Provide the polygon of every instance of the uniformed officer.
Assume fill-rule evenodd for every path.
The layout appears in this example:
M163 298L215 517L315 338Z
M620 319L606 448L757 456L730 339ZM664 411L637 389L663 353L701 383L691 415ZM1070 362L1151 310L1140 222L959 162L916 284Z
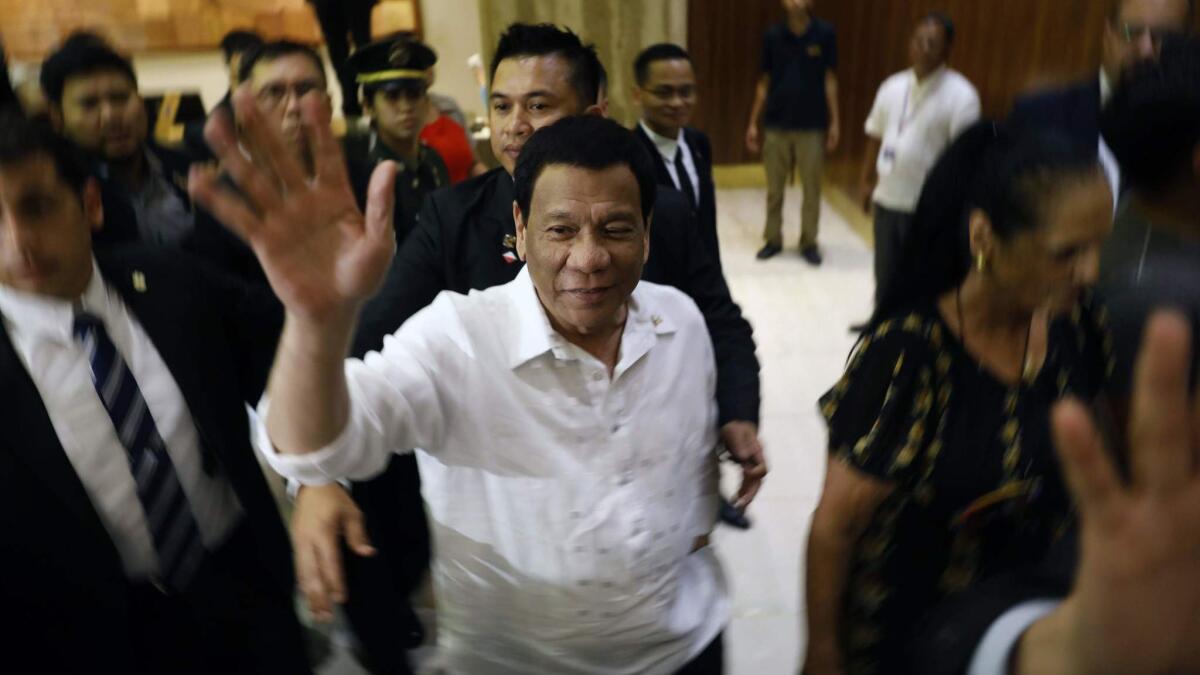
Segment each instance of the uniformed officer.
M436 151L421 142L420 133L430 104L426 73L437 61L436 52L413 38L402 37L377 41L361 48L350 58L350 65L356 73L356 80L362 89L363 108L371 117L370 132L364 135L348 135L345 142L347 156L374 164L390 159L399 165L396 187L396 220L397 240L402 241L413 228L424 196L436 189L449 184L449 174L443 161Z

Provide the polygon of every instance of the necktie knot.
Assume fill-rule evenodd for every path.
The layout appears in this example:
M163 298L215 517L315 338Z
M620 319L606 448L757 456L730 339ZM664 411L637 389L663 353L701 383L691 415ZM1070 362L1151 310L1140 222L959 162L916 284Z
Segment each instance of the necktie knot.
M104 324L100 317L85 311L78 311L74 318L72 332L76 339L84 340L91 336L104 332Z

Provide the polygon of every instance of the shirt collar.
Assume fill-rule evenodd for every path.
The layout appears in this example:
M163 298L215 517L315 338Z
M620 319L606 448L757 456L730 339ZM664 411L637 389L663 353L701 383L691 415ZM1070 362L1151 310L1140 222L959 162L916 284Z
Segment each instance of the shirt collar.
M85 310L105 320L110 316L111 299L94 258L92 264L92 276L86 289L78 300L72 301L21 291L0 285L0 313L10 330L27 332L36 336L68 344L73 341L73 324L77 308Z
M1102 108L1106 106L1112 98L1113 94L1113 86L1110 78L1107 72L1102 67L1100 70L1100 99Z
M914 69L910 68L909 71L910 82L916 87L918 91L924 91L928 89L930 85L939 80L944 73L948 71L948 65L944 64L933 71L923 80L918 80Z
M651 140L659 151L662 156L673 162L680 147L687 147L684 138L684 134L682 128L678 133L677 138L673 139L663 136L655 132L646 124L644 120L639 120L639 124L643 130Z
M509 286L510 296L515 308L516 333L509 347L509 367L515 369L549 352L561 360L572 360L570 343L552 328L545 309L536 293L527 264ZM621 342L621 353L617 370L622 371L646 353L652 345L656 336L676 332L676 326L669 316L656 310L647 299L640 283L630 298L627 320Z

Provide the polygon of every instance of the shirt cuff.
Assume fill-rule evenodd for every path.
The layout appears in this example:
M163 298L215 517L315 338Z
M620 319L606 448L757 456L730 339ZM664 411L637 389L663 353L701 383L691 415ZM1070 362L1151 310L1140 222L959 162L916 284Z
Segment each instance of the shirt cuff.
M302 454L284 454L277 451L270 438L265 421L269 410L269 402L265 397L260 403L256 412L251 417L252 428L251 439L256 450L267 462L275 472L289 480L289 496L294 498L295 494L291 487L293 482L303 485L325 485L335 482L346 474L339 471L339 465L345 462L345 449L349 444L353 426L349 421L334 441L318 451Z
M1060 600L1034 600L1018 605L999 617L988 629L975 652L966 675L1007 675L1011 656L1015 647L1025 632L1037 621L1053 612L1060 604Z

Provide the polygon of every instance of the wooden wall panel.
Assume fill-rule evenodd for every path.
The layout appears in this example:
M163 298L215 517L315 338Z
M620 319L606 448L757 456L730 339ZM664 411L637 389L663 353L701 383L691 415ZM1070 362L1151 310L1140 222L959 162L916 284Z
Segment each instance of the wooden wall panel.
M958 33L950 65L964 73L979 89L986 116L1004 116L1017 92L1097 73L1107 1L1096 0L816 0L816 14L834 23L838 31L843 143L834 159L859 161L866 141L862 128L878 86L889 75L907 67L907 45L916 19L930 10L944 11L954 19ZM713 137L715 160L721 163L755 162L742 143L759 66L762 33L770 23L782 20L783 14L779 0L689 0L689 46L696 63L704 97L697 114L697 124Z
M239 28L253 28L269 39L286 38L312 44L320 42L320 32L307 0L0 0L0 33L10 60L39 60L73 30L84 28L98 31L122 49L131 53L216 48L225 32ZM416 0L384 0L375 10L377 34L402 29L420 31L420 8Z

